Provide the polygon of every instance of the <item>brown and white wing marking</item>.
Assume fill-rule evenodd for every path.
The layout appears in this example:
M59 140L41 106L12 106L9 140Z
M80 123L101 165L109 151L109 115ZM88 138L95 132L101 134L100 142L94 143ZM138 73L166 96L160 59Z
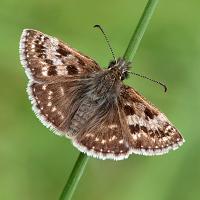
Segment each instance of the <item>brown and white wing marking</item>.
M56 38L45 34L36 30L29 29L25 29L21 35L20 44L20 58L21 62L25 69L27 75L30 80L34 80L39 82L57 80L63 77L70 77L78 75L81 75L85 73L99 71L101 69L95 61L73 49Z
M95 116L92 117L87 123L87 125L72 141L75 147L76 147L81 151L87 153L87 155L102 159L108 159L121 160L126 158L129 156L130 150L127 138L124 134L124 128L120 121L119 111L119 106L115 103L113 104L105 105L98 109Z
M61 135L66 135L67 137L66 131L67 133L67 126L69 125L69 121L70 117L75 113L71 112L70 114L71 105L73 98L72 94L73 94L76 87L77 81L72 81L74 82L63 82L51 83L45 84L47 83L42 83L30 82L28 88L28 93L33 107L32 107L36 115L44 125L54 131L56 134Z
M130 146L132 153L147 155L160 155L166 153L171 149L175 150L176 149L183 144L184 140L179 132L171 123L163 113L162 113L156 108L152 105L143 97L139 94L131 87L124 86L122 90L121 96L123 100L123 105L124 105L123 109L126 116L127 123L131 136L131 146Z

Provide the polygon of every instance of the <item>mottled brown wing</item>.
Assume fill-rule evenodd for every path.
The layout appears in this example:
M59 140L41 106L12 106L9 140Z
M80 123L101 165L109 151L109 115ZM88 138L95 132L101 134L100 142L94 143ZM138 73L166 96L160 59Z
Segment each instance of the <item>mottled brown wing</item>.
M123 123L121 123L121 118L119 113L120 105L116 103L111 103L107 102L106 104L99 107L94 116L87 122L87 126L82 130L79 133L72 141L74 145L81 151L87 153L87 155L102 159L110 159L119 160L127 158L130 152L130 149L128 143L127 137L124 133L126 132Z
M123 86L121 93L121 97L123 102L123 110L126 116L126 120L129 131L130 136L131 134L130 147L132 152L137 154L150 155L158 155L166 153L172 149L177 149L184 141L184 140L179 132L171 123L163 113L162 113L137 92L132 88L127 86Z
M79 80L72 80L74 81L60 82L56 82L45 84L47 83L42 83L30 82L27 89L33 108L34 111L36 115L44 125L54 131L56 134L61 135L66 135L67 127L69 125L70 117L74 114L72 111L73 105L73 100L78 102L78 99L75 97L73 95L78 88L78 86ZM74 111L77 109L73 109Z
M84 74L101 70L99 66L95 61L88 57L78 52L77 50L73 49L66 44L56 38L45 34L36 30L25 29L22 34L20 42L20 58L21 62L25 69L26 73L30 80L34 80L40 82L57 80L63 77L67 78L68 77L76 76Z

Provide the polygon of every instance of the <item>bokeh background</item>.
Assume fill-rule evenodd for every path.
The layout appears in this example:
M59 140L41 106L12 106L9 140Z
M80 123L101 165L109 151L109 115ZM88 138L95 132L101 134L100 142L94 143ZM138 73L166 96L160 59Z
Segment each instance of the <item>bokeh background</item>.
M101 24L106 31L117 57L123 55L133 31L147 1L143 0L103 0L99 1L89 0L60 1L52 0L1 0L0 9L0 137L0 200L53 200L58 198L78 156L79 152L74 148L69 140L57 136L53 134L39 122L32 111L26 92L27 78L20 64L18 50L20 34L24 28L33 28L57 37L95 59L102 66L106 66L112 58L102 34L91 27L95 24ZM187 1L161 0L142 41L134 61L132 70L167 83L169 90L165 95L163 89L152 82L133 76L126 82L137 89L163 111L182 133L185 138L186 142L181 148L166 155L155 157L148 157L133 155L126 160L117 162L113 161L103 161L91 158L88 163L86 169L73 198L75 200L91 199L100 200L127 200L131 199L144 200L166 200L170 199L183 200L196 200L200 198L200 134L199 130L200 98L200 15L199 11L200 1L193 0Z

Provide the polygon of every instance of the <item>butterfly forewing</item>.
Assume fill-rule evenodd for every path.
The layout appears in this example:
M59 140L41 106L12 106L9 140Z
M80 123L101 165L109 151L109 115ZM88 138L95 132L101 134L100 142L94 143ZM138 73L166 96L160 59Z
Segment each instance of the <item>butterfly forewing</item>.
M22 63L25 68L28 78L38 81L53 81L54 79L58 79L62 77L70 77L87 73L101 70L97 63L93 60L73 49L56 38L47 35L35 30L28 29L23 31L20 42L20 58Z
M132 152L134 153L148 155L156 155L166 153L171 149L175 149L183 143L183 139L179 132L169 121L166 116L162 113L137 92L132 88L125 86L122 89L121 95L123 99L124 104L123 105L123 109L126 116L126 120L129 131L131 135L131 144Z

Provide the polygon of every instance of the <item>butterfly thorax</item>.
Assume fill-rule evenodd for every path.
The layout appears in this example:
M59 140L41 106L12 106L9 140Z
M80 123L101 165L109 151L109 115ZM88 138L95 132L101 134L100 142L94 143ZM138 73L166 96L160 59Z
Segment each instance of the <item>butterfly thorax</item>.
M102 102L109 98L114 100L119 95L122 83L121 79L120 78L121 74L120 74L118 69L116 68L111 69L113 70L109 70L107 69L105 70L100 73L98 73L93 77L85 83L83 87L89 88L88 92L85 95L92 99L94 101L102 101Z
M128 76L128 70L130 67L130 65L131 63L124 60L125 59L120 58L119 57L117 61L111 61L108 67L108 69L110 69L116 76L117 77L121 80L123 80L127 78Z

